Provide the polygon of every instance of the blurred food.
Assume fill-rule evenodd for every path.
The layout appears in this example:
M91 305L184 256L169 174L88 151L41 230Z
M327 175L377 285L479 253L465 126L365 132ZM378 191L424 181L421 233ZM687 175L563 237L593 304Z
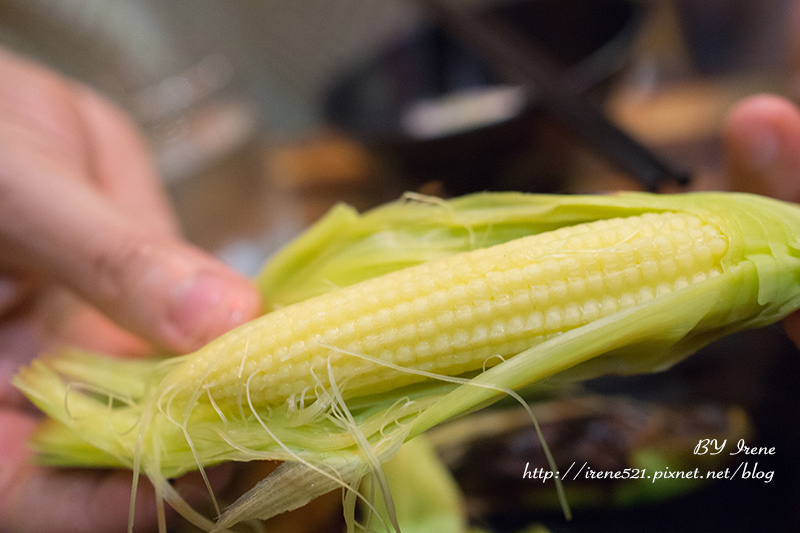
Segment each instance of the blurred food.
M733 440L752 437L747 415L740 409L711 404L688 406L668 406L622 397L590 395L555 400L532 406L545 438L562 473L572 465L572 478L562 480L569 504L573 509L590 508L610 508L655 502L686 493L702 485L702 480L666 479L654 482L645 477L665 468L676 471L724 469L734 458L724 455L693 455L694 448L702 437ZM524 472L551 472L529 415L521 407L480 413L434 430L430 434L444 461L451 469L465 495L471 517L479 521L501 516L506 520L516 517L532 517L543 510L560 508L553 480L525 478ZM584 471L624 472L626 468L645 475L624 479L588 479L576 475L582 466Z

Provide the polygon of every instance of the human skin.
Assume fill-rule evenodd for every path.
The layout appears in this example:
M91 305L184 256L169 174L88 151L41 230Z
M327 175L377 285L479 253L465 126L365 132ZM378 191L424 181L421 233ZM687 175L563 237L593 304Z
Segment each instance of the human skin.
M723 126L722 137L724 149L724 173L728 189L756 193L800 204L800 112L794 104L785 98L767 94L760 94L743 99L731 109ZM783 323L785 331L795 344L800 348L800 311L786 318Z
M27 442L38 421L37 414L9 383L17 368L53 346L68 343L123 356L139 356L155 348L183 354L257 314L261 304L252 284L207 254L183 242L143 142L129 118L91 90L0 49L0 496L0 531L23 533L30 531L124 531L127 527L131 480L127 472L50 469L33 464ZM724 126L725 172L731 189L749 191L800 203L800 114L791 102L771 95L760 95L741 101L731 112ZM152 530L157 524L151 489L142 481L135 514L136 531ZM206 492L192 476L176 481L177 488L191 501L201 501ZM800 314L785 319L786 333L800 346ZM210 471L216 488L226 484L227 470Z
M0 531L23 533L29 531L124 531L127 527L131 485L131 474L120 471L82 471L53 469L34 465L27 443L38 422L38 415L9 382L16 369L47 349L66 343L129 357L155 350L183 353L193 350L232 327L255 316L261 307L258 294L253 284L206 253L184 242L140 135L127 116L93 91L6 51L0 50ZM156 519L151 488L142 481L135 516L137 532L155 528ZM198 501L206 494L200 483L189 476L175 484L189 500ZM211 471L214 485L225 484L226 470Z

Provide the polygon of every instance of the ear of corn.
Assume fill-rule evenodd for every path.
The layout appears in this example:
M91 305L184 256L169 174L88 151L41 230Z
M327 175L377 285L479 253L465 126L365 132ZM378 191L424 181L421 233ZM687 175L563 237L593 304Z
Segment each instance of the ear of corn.
M510 193L479 193L444 201L434 198L409 194L400 201L384 205L362 214L343 204L335 206L326 216L267 263L257 278L269 311L328 291L383 274L453 254L502 243L521 237L597 220L636 215L648 212L643 206L627 205L595 204L592 197L570 197L568 202L563 197Z
M341 206L270 262L259 278L267 299L275 304L266 315L217 339L194 354L130 367L99 364L101 357L78 352L37 362L21 372L14 383L57 422L41 432L37 444L45 459L54 464L123 466L143 471L173 506L185 508L164 479L223 461L278 459L288 463L229 509L216 525L220 527L286 510L339 485L355 487L359 478L393 455L402 442L447 419L487 405L506 392L554 376L582 379L610 372L625 373L661 370L724 334L773 323L800 306L798 243L800 239L800 208L752 195L709 193L666 196L633 193L610 196L553 196L504 193L475 195L449 201L403 201L361 215Z

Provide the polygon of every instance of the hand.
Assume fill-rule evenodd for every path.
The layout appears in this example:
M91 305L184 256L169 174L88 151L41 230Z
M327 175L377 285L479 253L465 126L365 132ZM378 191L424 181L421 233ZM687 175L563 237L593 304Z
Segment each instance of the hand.
M183 243L140 136L127 117L96 93L6 51L0 50L0 495L0 531L124 531L127 525L131 480L130 473L63 470L34 466L26 443L37 422L36 414L8 382L16 369L53 345L68 343L117 354L136 355L152 347L179 352L189 352L232 327L255 316L261 304L252 284L203 252ZM136 530L146 530L156 522L151 491L145 486L137 500ZM194 490L187 480L186 491Z
M795 105L785 99L769 95L759 95L742 100L730 113L724 126L725 166L726 175L730 181L730 189L751 192L800 203L800 112ZM800 347L800 312L796 312L785 319L784 326L789 337Z

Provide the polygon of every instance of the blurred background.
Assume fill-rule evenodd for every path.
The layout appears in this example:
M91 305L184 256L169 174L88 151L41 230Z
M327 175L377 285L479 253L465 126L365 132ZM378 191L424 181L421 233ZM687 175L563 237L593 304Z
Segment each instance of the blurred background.
M512 189L541 192L588 192L644 188L641 181L618 167L548 109L529 86L525 90L502 74L498 66L444 30L419 1L401 0L0 0L0 42L97 88L130 112L144 131L189 240L217 254L238 270L252 275L272 252L341 200L364 209L395 198L407 190L446 195L486 189ZM766 91L800 98L800 3L790 0L471 0L458 6L494 14L535 45L558 75L560 87L593 106L656 155L692 172L688 189L725 189L718 132L726 111L743 96ZM710 404L722 414L735 407L747 414L754 441L777 447L777 456L758 461L776 472L770 485L729 481L658 505L648 504L624 512L599 505L570 524L542 509L533 514L554 531L592 531L623 527L644 531L693 531L718 526L733 531L798 527L799 476L796 383L800 373L796 352L776 328L730 339L662 375L591 382L590 393L679 406ZM502 520L475 519L504 531L516 530L530 515L504 510ZM701 424L685 435L679 446L688 455L706 426ZM584 436L601 447L604 441L584 432ZM581 458L580 446L563 445ZM600 424L608 435L617 426Z
M303 0L171 0L0 0L0 43L26 53L67 74L93 85L131 112L147 134L164 179L173 193L189 239L222 252L249 231L261 232L275 220L265 213L276 211L281 241L319 214L331 200L344 199L365 207L412 188L450 194L489 188L571 192L637 187L636 180L619 172L563 127L538 113L536 98L528 98L496 72L493 64L436 28L431 16L414 0ZM473 0L459 5L495 12L552 58L569 89L605 110L613 121L648 147L693 171L696 187L706 187L718 159L712 144L725 110L742 95L764 90L792 94L792 0L695 0ZM292 197L312 210L299 221L280 209L285 200L260 207L265 198L251 192L266 185ZM244 271L256 269L261 257L233 258ZM237 217L226 211L235 205Z

